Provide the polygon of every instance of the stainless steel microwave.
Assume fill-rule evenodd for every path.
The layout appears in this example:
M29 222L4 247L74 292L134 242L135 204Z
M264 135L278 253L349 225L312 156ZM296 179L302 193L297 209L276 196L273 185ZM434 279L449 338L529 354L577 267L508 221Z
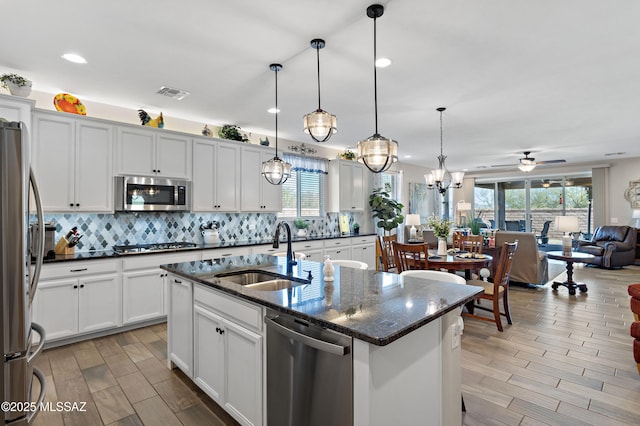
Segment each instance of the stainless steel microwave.
M189 211L191 204L191 181L151 177L115 176L115 211Z

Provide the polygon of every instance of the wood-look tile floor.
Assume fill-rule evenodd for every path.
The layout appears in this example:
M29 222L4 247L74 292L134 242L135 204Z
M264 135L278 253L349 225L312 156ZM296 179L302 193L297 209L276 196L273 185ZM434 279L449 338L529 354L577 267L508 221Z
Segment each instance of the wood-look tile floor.
M541 288L511 287L510 299L514 324L506 327L503 333L498 332L494 324L466 318L462 346L462 389L467 411L463 416L463 425L640 425L640 379L632 353L632 339L629 335L629 325L633 318L629 308L627 284L640 282L640 266L610 271L576 265L575 278L588 284L589 292L570 296L563 286L554 292L549 284ZM166 324L153 326L45 351L36 362L48 381L47 401L87 401L86 412L57 413L44 411L38 415L35 425L233 425L238 424L215 404L178 370L170 371L166 366Z

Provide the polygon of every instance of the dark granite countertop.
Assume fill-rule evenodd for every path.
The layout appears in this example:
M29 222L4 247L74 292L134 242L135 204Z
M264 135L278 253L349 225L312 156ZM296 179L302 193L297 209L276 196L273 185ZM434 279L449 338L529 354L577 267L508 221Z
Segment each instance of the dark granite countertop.
M45 259L44 264L66 261L91 260L112 257L134 256L160 254L163 254L180 251L213 249L237 247L262 245L269 244L273 242L272 238L263 238L261 239L246 239L230 241L223 241L213 244L199 244L194 247L169 250L134 253L123 254L119 254L110 249L105 250L85 251L77 251L72 255L55 255L55 258ZM345 235L337 234L316 235L303 237L292 236L292 242L312 241L343 238L377 235L373 233L369 234L360 234L356 235L352 234Z
M295 316L313 323L379 346L384 346L472 300L482 289L478 287L433 281L426 285L422 279L394 274L335 266L334 282L325 281L322 272L323 263L300 260L294 268L293 276L299 279L306 279L310 270L313 276L310 284L296 286L291 289L276 291L260 291L251 289L224 279L214 277L219 273L233 270L252 269L264 269L285 275L286 259L265 255L252 255L164 265L160 268L182 277L280 312Z

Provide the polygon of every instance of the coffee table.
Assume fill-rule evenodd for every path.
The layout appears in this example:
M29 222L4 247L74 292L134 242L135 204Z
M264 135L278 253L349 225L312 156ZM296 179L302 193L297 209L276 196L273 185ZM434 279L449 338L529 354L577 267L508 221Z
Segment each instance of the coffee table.
M594 258L594 256L586 253L576 252L551 251L547 253L547 257L551 259L566 261L567 281L563 282L554 282L552 285L553 290L557 290L558 286L562 286L567 287L570 295L576 295L576 288L579 288L581 292L587 292L587 288L586 284L573 281L573 262L583 263Z

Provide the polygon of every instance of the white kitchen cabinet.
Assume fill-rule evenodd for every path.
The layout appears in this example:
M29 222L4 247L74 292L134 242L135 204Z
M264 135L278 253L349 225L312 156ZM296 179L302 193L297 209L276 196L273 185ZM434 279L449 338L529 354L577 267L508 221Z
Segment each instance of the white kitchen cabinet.
M74 118L44 111L33 114L33 149L32 162L39 185L45 211L63 212L74 211L97 212L113 212L113 169L112 165L113 127L100 121L83 118Z
M168 281L166 271L160 269L160 265L164 264L186 262L200 260L201 256L200 251L191 251L165 253L142 256L129 256L122 260L122 301L123 325L161 318L167 314L169 307L165 295L168 291Z
M261 331L263 314L260 307L227 296L198 284L194 285L194 357L193 379L203 390L242 425L263 425L262 403L263 399L262 369L263 336Z
M329 239L324 241L324 256L329 255L331 259L352 260L351 243L350 238L335 238L333 239Z
M271 185L261 174L262 168L262 162L266 161L274 157L275 152L264 148L258 147L243 146L241 159L242 163L241 172L241 211L246 212L280 212L282 209L282 185Z
M204 260L214 259L225 258L236 256L245 256L251 253L251 247L225 247L227 248L210 249L201 251L202 255L201 259Z
M375 240L376 236L364 236L362 237L355 237L351 238L351 243L352 259L366 263L369 267L369 269L375 269L376 262L375 255Z
M123 175L169 177L174 178L191 179L191 164L192 138L153 128L140 128L120 126L117 133L116 156L116 169L118 174Z
M167 279L169 284L169 300L167 333L168 341L168 355L169 361L173 363L185 373L189 377L193 378L193 284L189 281L177 276L168 275Z
M123 311L123 324L128 324L162 317L165 313L164 302L164 271L158 268L150 270L123 272L123 297L122 301Z
M193 182L192 211L212 211L231 212L240 210L240 145L228 142L194 139L193 152Z
M82 262L65 262L65 265L45 265L35 296L33 306L33 320L45 327L47 341L105 329L121 326L121 288L116 261L93 262L84 261Z
M368 173L363 165L355 161L339 160L333 160L329 162L328 178L327 211L331 212L354 211L364 211L365 207L365 186Z
M324 262L323 253L323 247L324 245L322 240L317 240L315 241L300 241L292 243L293 250L297 253L304 253L306 256L306 260L318 262Z
M32 114L31 112L35 105L35 100L2 94L0 94L0 116L8 121L23 122L28 130L31 131L31 118Z

